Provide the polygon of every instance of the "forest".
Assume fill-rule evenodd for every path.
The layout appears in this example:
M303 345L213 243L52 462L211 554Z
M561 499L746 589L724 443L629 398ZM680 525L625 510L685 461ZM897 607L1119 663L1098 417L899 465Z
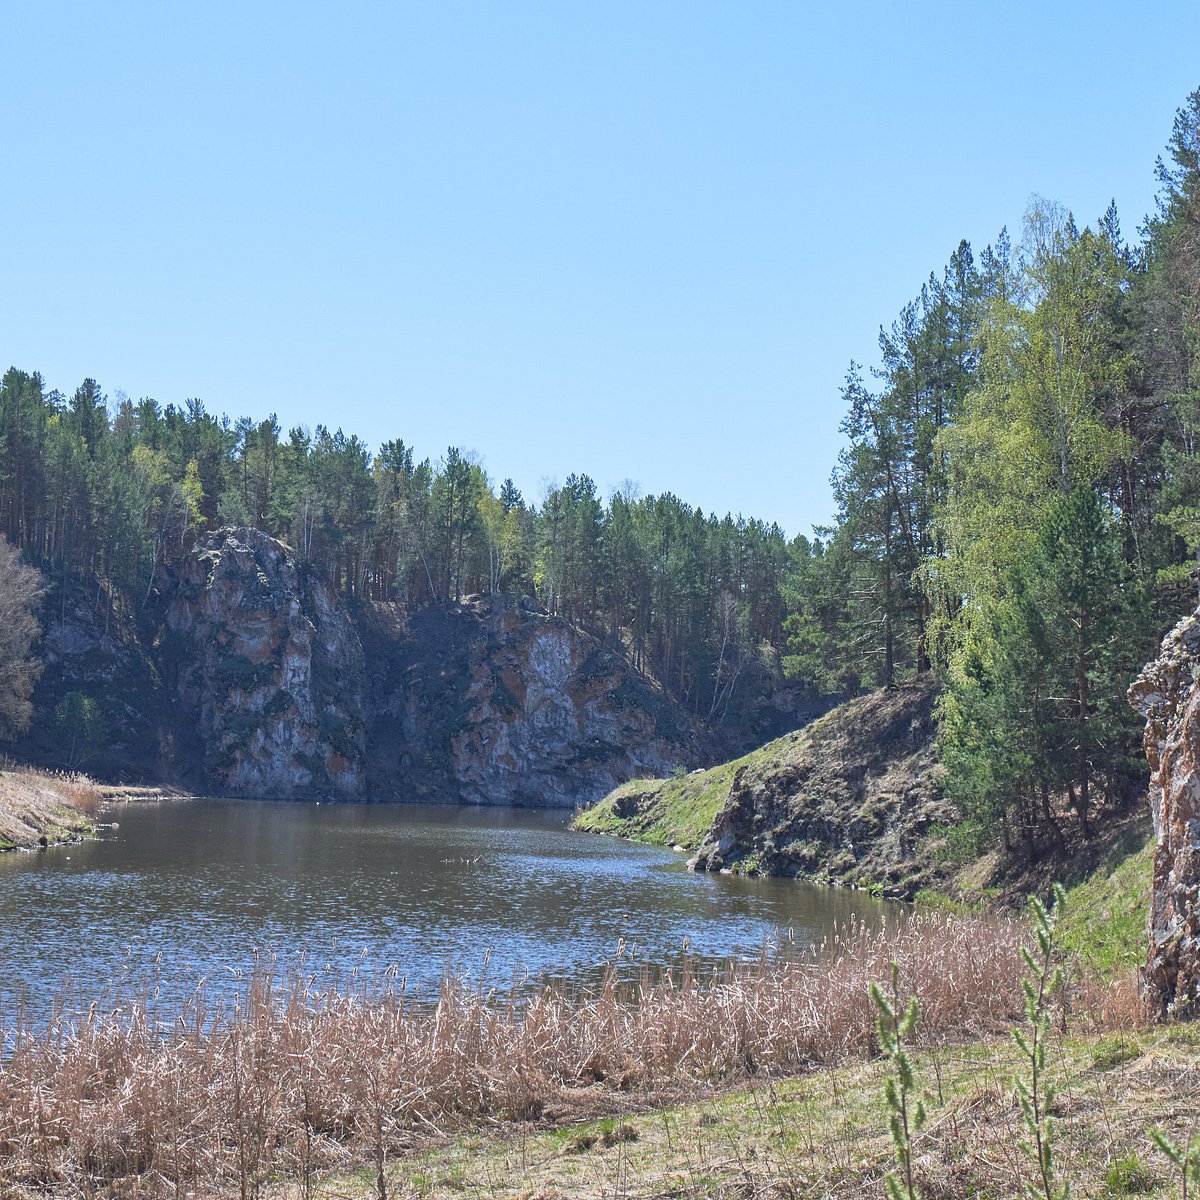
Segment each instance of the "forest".
M698 718L718 722L749 662L784 671L827 695L846 696L932 669L942 677L941 750L949 787L969 816L956 835L965 845L997 834L1033 849L1061 838L1068 818L1086 835L1105 809L1123 805L1142 788L1137 719L1124 701L1125 688L1165 631L1195 603L1200 498L1200 89L1179 109L1158 173L1157 207L1128 242L1113 205L1089 226L1052 201L1034 197L1015 239L1004 230L978 254L964 240L879 335L877 368L850 365L841 397L845 447L833 471L836 523L790 539L769 520L707 514L672 495L640 495L631 487L604 498L586 473L573 474L532 503L458 447L424 459L400 437L373 450L352 434L215 415L197 398L178 404L107 396L92 378L68 394L49 389L38 372L10 368L0 382L0 532L55 589L90 587L99 601L137 613L202 530L249 524L280 538L345 596L414 610L481 592L533 596L546 609L612 640Z

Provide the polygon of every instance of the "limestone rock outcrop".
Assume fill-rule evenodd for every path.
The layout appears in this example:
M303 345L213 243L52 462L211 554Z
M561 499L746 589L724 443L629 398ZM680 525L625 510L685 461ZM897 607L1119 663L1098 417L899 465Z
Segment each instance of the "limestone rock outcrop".
M341 597L287 545L253 528L224 528L208 532L162 567L138 606L113 603L103 590L74 586L55 602L45 638L46 668L36 696L38 719L20 751L37 763L83 766L105 780L168 782L193 790L252 797L564 806L587 803L629 779L663 774L719 757L721 729L705 730L654 682L635 668L620 647L543 611L531 600L475 596L407 613L399 606ZM754 737L759 726L800 722L811 696L779 685L729 725L723 735ZM64 734L55 709L74 691L87 698L101 719L85 759L63 763Z
M193 724L206 783L220 792L246 796L363 798L366 754L362 648L352 623L327 584L300 565L284 544L254 529L223 529L204 538L182 564L167 611L169 691Z
M1181 621L1163 641L1159 653L1129 689L1129 701L1146 719L1144 744L1151 771L1149 795L1155 838L1149 944L1143 978L1143 993L1148 1011L1156 1017L1200 1015L1200 614L1199 610Z
M371 766L373 790L390 799L434 799L485 805L571 806L592 801L629 778L662 774L700 761L703 743L696 726L666 697L603 641L530 605L501 598L471 598L461 604L435 606L413 616L405 635L363 632L371 678Z

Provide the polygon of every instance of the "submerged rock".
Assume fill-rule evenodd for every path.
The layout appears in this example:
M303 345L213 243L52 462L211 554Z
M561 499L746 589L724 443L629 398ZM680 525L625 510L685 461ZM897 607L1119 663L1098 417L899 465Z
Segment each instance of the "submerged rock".
M1151 1016L1200 1016L1200 614L1199 610L1181 621L1163 641L1159 653L1129 689L1130 704L1146 718L1144 744L1151 771L1149 796L1155 839L1149 943L1143 977L1143 997Z

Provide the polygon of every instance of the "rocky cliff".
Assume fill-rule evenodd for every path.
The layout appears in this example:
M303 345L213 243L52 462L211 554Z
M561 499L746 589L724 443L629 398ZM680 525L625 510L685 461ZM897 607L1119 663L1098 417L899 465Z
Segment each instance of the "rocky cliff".
M525 602L477 598L434 606L411 617L387 605L344 602L285 545L254 529L221 529L208 535L161 576L143 606L121 606L105 593L74 586L47 606L46 669L38 688L36 726L17 752L44 765L84 767L101 778L174 782L219 793L282 798L329 798L571 806L595 799L622 781L696 765L709 742L678 706L611 645ZM754 719L775 721L785 711L776 702ZM783 703L808 701L782 688Z
M936 840L928 836L932 827L956 822L959 811L941 795L942 769L936 759L933 707L937 687L929 678L875 692L842 705L818 720L738 760L686 776L623 786L578 820L578 827L671 842L696 852L688 864L695 870L731 870L881 887L889 894L910 896L934 876Z
M373 793L395 799L450 799L473 804L572 806L594 800L625 780L698 763L702 744L698 729L672 702L606 644L562 620L506 598L471 598L461 604L438 605L417 614L403 628L378 609L359 612L359 623L368 657L372 714L370 771Z
M1144 745L1151 772L1149 797L1155 837L1149 941L1142 988L1148 1010L1155 1016L1200 1016L1200 614L1199 610L1181 621L1164 640L1159 653L1130 688L1129 701L1146 719Z
M181 567L166 614L165 675L172 700L179 705L194 730L206 785L226 794L283 798L326 796L357 798L364 794L366 753L362 647L352 624L327 585L299 564L285 545L254 529L221 530L200 542Z

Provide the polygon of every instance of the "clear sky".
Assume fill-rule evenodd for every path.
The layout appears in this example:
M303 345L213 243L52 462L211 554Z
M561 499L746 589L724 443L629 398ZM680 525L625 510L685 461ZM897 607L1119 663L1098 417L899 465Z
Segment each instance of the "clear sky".
M626 479L711 510L765 517L795 534L832 515L828 479L841 441L839 388L850 358L872 362L878 333L965 236L978 250L1006 224L1016 233L1031 192L1054 198L1091 222L1114 196L1129 235L1154 202L1153 166L1186 95L1200 85L1200 6L1189 3L858 3L452 2L62 2L6 5L0 91L0 357L68 393L89 374L108 392L178 403L198 395L212 411L357 432L371 447L398 436L435 460L452 444L476 451L496 483L508 475L535 502L545 482L586 471L605 494Z

